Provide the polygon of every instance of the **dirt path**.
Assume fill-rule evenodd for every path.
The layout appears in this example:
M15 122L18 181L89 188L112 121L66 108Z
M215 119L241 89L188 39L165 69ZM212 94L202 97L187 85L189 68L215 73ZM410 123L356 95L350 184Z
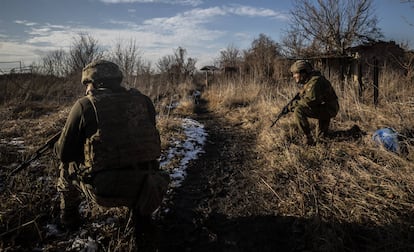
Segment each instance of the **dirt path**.
M181 187L176 190L171 201L168 206L169 211L161 221L162 238L160 244L162 251L286 251L298 249L299 244L291 240L295 238L293 232L296 221L292 218L276 217L277 209L263 208L264 202L275 201L270 194L264 194L258 190L258 182L254 175L260 162L252 148L255 141L254 132L247 132L234 125L230 125L217 116L206 110L206 102L202 101L197 109L197 120L204 124L209 135L205 148L206 152L190 164L187 170L188 175Z

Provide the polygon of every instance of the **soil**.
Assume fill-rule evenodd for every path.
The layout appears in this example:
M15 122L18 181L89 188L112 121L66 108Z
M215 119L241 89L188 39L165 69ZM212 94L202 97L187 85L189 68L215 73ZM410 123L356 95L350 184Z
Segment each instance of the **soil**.
M296 218L277 216L277 202L271 194L263 194L258 187L259 181L255 175L260 159L253 149L256 140L255 132L247 132L236 125L230 125L219 116L206 110L206 101L201 101L196 110L196 120L205 125L206 130L209 134L204 153L196 160L189 164L187 177L182 186L175 191L167 206L169 210L159 221L161 232L160 251L288 251L301 250L301 242L294 239L301 238L297 235L300 231Z

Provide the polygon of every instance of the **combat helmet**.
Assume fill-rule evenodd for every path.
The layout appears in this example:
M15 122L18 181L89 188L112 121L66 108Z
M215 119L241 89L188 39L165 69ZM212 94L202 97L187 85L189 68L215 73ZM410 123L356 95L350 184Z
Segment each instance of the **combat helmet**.
M84 85L91 82L95 85L100 85L101 83L105 84L106 83L116 84L120 85L123 78L123 75L118 66L118 65L112 62L104 60L98 60L90 63L83 68L82 73L82 77L81 81Z
M298 60L293 63L290 69L290 71L293 73L298 73L302 71L305 71L307 73L311 73L313 69L311 65L308 61L304 60Z

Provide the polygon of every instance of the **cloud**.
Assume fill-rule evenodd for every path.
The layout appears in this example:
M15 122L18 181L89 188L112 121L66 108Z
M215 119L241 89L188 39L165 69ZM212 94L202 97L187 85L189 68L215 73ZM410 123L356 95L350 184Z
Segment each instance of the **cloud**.
M283 12L278 12L271 9L262 8L258 8L249 6L233 6L229 7L225 7L226 11L233 14L241 16L256 17L267 17L275 19L288 20L288 16L287 15L282 13Z
M185 29L191 29L200 28L199 25L205 24L211 22L213 17L219 16L223 16L227 13L222 9L218 7L211 7L213 8L201 9L195 9L178 14L176 16L164 18L155 18L144 21L143 24L149 27L154 28L161 31L182 31Z
M28 26L33 26L38 24L34 22L30 22L26 20L15 20L14 23L19 24L25 25Z
M40 50L46 51L45 50L45 48L32 45L26 43L22 43L10 42L6 41L0 43L0 57L4 63L4 61L22 61L29 64L38 60L39 60L39 54L34 52Z
M133 40L137 41L137 45L142 51L145 57L150 57L152 61L157 60L163 56L172 54L173 50L180 46L187 49L188 54L195 58L214 57L223 46L220 42L226 39L228 43L235 41L246 44L242 41L249 40L248 35L242 30L230 35L233 37L225 37L231 33L221 28L218 22L219 18L233 16L266 18L275 19L273 18L284 19L283 15L273 10L248 6L227 6L229 5L204 8L195 8L187 11L181 12L169 17L161 17L148 19L140 23L116 19L108 20L104 28L97 28L89 25L72 23L68 25L60 25L48 23L40 24L23 20L16 20L15 23L27 26L29 29L25 32L30 36L25 42L28 48L25 48L25 53L33 53L39 51L43 53L46 49L50 51L63 49L68 50L79 32L85 32L97 40L99 45L105 48L109 48L119 41L134 39ZM100 0L102 1L123 2L132 1L134 0ZM168 1L171 2L191 2L182 0ZM149 0L141 0L144 1L153 2ZM21 48L21 44L16 47ZM203 59L199 61L207 62Z
M132 3L160 3L169 4L176 5L174 4L184 5L197 6L202 4L204 2L201 0L99 0L105 3L113 4Z

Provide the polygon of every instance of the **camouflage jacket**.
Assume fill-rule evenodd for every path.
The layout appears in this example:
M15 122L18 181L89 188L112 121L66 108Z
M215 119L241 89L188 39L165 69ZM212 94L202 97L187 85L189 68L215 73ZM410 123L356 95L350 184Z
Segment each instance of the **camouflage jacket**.
M339 107L338 102L338 98L331 84L324 76L320 75L320 73L316 72L311 77L307 83L303 87L300 91L300 99L296 100L292 104L289 108L290 111L294 111L297 106L303 106L311 108L318 106L326 106L327 109L331 108L337 111Z

